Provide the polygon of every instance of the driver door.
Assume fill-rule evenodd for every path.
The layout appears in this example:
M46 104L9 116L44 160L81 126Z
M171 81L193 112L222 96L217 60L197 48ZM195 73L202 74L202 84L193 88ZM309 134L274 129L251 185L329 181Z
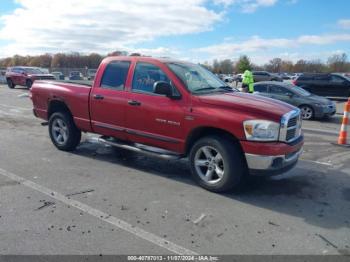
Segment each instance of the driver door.
M155 82L160 81L164 81L172 84L170 79L158 65L147 62L138 62L135 67L128 100L126 112L126 123L128 139L135 142L157 147L163 148L177 152L183 142L184 118L186 104L183 99L171 99L165 96L154 93L153 88ZM177 89L174 87L173 94L179 94Z

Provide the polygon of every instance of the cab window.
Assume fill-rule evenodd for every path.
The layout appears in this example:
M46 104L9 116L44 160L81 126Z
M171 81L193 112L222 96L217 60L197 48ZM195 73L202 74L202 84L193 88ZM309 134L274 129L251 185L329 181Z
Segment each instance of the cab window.
M106 66L101 82L101 87L104 88L109 88L117 90L124 90L125 84L127 77L130 65L130 62L126 61L113 61Z
M134 73L132 85L132 91L135 92L150 93L154 93L153 87L155 82L160 81L169 82L167 83L172 84L170 80L162 70L158 67L154 65L147 63L137 63Z

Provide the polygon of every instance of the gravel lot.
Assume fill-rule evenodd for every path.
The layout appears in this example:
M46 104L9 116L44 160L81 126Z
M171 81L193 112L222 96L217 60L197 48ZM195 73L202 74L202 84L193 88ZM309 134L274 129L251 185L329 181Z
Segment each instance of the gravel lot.
M41 121L32 116L31 103L25 89L10 90L4 86L0 86L0 254L172 254L176 253L229 254L350 254L350 148L335 146L340 116L328 120L304 122L305 134L305 151L296 168L282 176L256 180L245 192L226 194L213 194L192 183L186 161L164 161L118 150L96 143L95 135L85 134L82 143L74 153L59 152L51 143L46 127L40 125ZM339 102L339 114L343 105Z

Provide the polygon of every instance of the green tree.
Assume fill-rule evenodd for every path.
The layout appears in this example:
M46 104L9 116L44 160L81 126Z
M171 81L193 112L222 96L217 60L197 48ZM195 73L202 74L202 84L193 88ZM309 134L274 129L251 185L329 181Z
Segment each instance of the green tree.
M243 73L246 70L250 70L252 69L252 65L250 60L248 56L244 55L242 56L240 56L239 60L238 60L236 65L236 69L239 73Z
M340 54L336 54L329 57L327 62L330 70L333 72L345 72L349 69L347 61L347 55L344 53Z

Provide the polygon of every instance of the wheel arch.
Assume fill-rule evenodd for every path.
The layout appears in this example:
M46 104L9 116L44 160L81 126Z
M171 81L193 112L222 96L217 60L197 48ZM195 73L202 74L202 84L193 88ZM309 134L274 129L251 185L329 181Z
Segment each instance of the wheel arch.
M47 116L48 119L50 119L50 118L53 113L59 112L68 113L72 118L72 114L68 106L64 101L58 100L53 100L49 101Z
M304 106L310 107L313 111L313 113L315 113L315 109L313 105L306 103L300 103L302 104L298 105L298 108L300 108Z
M225 137L230 140L235 144L238 146L243 154L243 150L239 141L237 137L236 137L231 133L223 129L219 128L212 127L206 126L202 126L204 127L198 127L191 131L186 140L185 147L185 155L189 155L191 149L194 144L200 139L206 136L215 135L222 137Z

